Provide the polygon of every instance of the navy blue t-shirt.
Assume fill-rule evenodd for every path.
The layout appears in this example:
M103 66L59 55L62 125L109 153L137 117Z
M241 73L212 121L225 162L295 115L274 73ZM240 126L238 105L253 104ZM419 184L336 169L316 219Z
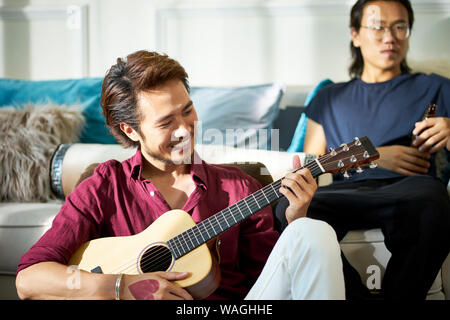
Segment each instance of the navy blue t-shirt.
M330 84L319 90L307 109L306 113L309 118L322 125L326 136L327 147L337 148L343 143L350 142L356 137L368 136L376 147L387 145L411 145L411 133L415 126L415 122L420 121L429 103L435 103L437 107L436 117L450 117L450 79L435 74L427 75L420 73L414 74L402 74L388 81L376 83L367 83L358 78L353 79L349 82ZM392 171L378 168L374 170L365 170L363 174L352 176L351 180L356 180L372 178L380 178L397 177L401 175ZM435 168L430 168L430 174L435 175Z

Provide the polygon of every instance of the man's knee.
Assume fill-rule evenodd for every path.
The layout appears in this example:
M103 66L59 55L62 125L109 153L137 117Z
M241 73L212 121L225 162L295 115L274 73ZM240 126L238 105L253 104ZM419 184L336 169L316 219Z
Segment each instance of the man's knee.
M306 272L313 278L317 277L323 279L327 283L330 277L337 281L338 277L343 283L342 263L340 247L334 229L328 224L322 221L309 218L300 218L290 223L281 235L280 240L284 237L283 244L284 253L287 258L287 267L291 275L297 275Z
M282 238L286 238L286 241L291 247L297 243L301 243L302 246L307 246L309 250L319 252L317 253L331 252L340 255L340 249L336 234L333 228L327 223L323 221L305 217L297 219L289 224L282 234Z

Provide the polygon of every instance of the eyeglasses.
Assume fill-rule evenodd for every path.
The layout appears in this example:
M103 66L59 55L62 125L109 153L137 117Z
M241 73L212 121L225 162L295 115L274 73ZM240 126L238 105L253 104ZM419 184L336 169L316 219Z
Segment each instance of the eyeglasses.
M386 27L381 25L365 26L361 26L361 28L367 28L369 31L369 35L375 40L380 40L385 36L388 29L392 32L391 33L396 39L401 40L406 40L410 35L410 29L408 24L404 23L396 23L388 27Z

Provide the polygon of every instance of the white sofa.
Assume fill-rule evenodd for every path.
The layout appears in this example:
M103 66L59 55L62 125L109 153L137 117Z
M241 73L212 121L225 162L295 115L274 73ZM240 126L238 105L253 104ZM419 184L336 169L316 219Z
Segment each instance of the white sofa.
M18 261L23 253L50 227L52 220L59 210L62 203L60 200L46 203L0 203L0 299L17 299L15 287L15 273ZM369 284L377 284L377 276L382 277L390 254L384 245L381 230L368 230L352 231L341 241L341 246L349 261L356 267L365 284L369 278ZM205 161L212 163L263 163L273 180L277 180L292 168L292 153L250 149L238 149L229 147L205 145L197 145L196 150ZM90 164L104 161L110 159L124 160L133 154L135 150L125 149L118 145L84 144L72 144L67 150L62 163L61 172L62 186L66 194L72 190L80 176ZM428 299L450 299L450 260L448 256L443 266L427 296ZM319 180L319 185L330 183L330 176L322 175ZM299 153L302 163L310 156Z

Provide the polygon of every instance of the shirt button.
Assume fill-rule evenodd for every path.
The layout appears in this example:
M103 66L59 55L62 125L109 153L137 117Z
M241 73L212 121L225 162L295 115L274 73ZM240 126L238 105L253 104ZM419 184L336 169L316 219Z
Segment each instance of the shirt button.
M150 196L154 197L153 196L155 195L154 191L150 191Z

